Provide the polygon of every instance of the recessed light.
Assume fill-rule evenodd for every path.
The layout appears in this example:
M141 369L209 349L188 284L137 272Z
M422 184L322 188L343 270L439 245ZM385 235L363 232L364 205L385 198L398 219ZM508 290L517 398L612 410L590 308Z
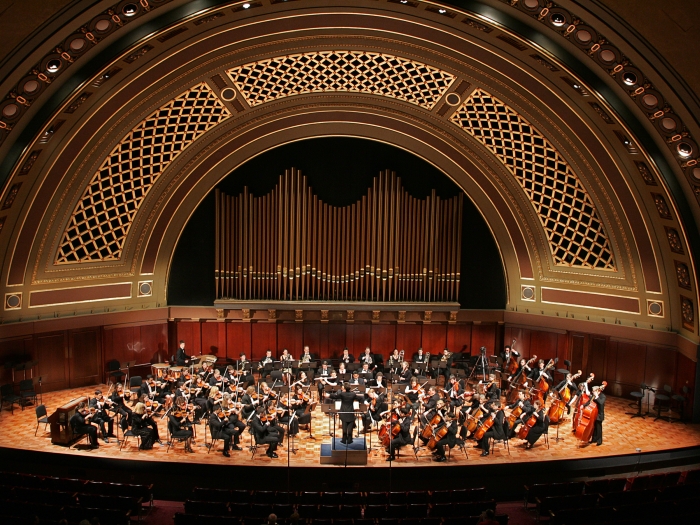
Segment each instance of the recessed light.
M138 7L135 3L130 3L125 5L122 9L122 12L126 17L130 17L135 15L138 11Z
M251 7L251 4L249 3L245 3L241 6L245 9L247 9Z
M447 11L448 10L442 8L437 11L441 14L445 14Z
M693 152L693 148L689 143L685 142L680 142L677 146L677 150L680 156L685 157L689 157Z
M566 22L566 20L565 16L561 13L556 12L558 13L553 13L550 18L552 24L558 27L559 27L563 26Z
M624 83L629 86L633 86L633 85L637 84L637 75L634 73L630 71L626 71L625 73L624 71L622 78Z
M50 73L55 73L61 69L62 63L59 59L50 59L46 66L46 70Z

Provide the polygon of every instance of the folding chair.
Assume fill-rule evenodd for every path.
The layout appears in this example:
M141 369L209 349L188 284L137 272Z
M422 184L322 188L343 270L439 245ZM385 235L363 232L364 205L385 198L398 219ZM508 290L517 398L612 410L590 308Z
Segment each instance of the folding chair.
M45 424L45 428L44 432L46 432L46 429L49 423L48 421L46 408L45 405L40 405L35 408L35 410L37 421L37 425L35 431L35 436L37 435L39 424Z

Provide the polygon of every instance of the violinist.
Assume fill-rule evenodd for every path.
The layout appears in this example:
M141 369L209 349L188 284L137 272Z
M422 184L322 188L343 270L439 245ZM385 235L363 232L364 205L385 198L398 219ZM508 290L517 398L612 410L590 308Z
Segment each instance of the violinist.
M419 395L419 398L424 399L427 397L427 401L424 401L423 409L423 413L421 417L421 422L423 425L428 424L430 418L434 417L433 411L437 410L438 406L438 402L442 402L442 401L434 385L431 385L427 391L427 395L423 394Z
M349 353L349 350L346 346L343 350L343 351L342 355L340 359L345 365L347 365L354 362L356 360L355 359L353 355Z
M233 430L232 434L234 439L234 443L232 447L233 450L242 450L238 445L239 443L240 435L244 432L246 427L245 423L240 420L240 416L242 412L242 404L238 403L234 403L230 394L224 393L221 405L223 410L227 412L228 422L227 427Z
M449 377L448 383L449 387L447 391L450 407L452 412L463 404L463 393L465 392L463 382L457 379L455 375L451 374Z
M110 398L121 417L121 422L120 424L123 431L131 425L132 409L125 404L131 399L131 391L125 391L123 385L120 383L116 383L115 391Z
M407 361L402 361L401 365L401 369L399 372L399 383L405 384L409 383L410 379L412 376L412 372L410 369L410 363Z
M446 460L444 446L447 446L452 449L455 445L462 446L464 445L464 440L457 437L457 433L459 426L457 419L453 416L447 413L446 415L447 434L441 439L437 441L434 461L439 462L445 462Z
M423 391L422 387L418 383L416 376L410 378L409 384L405 388L405 395L409 398L409 403L414 413L416 413L418 409L419 405L419 394Z
M382 415L389 410L386 400L386 394L371 389L368 393L365 403L368 404L368 410L362 416L363 428L361 432L366 433L371 431L372 423L382 421Z
M139 449L142 450L148 450L152 449L155 438L153 429L147 421L151 417L146 415L146 408L143 402L138 402L133 409L132 428L132 432L140 437L141 441Z
M232 437L232 432L227 427L228 419L223 415L223 411L216 411L211 413L208 420L211 436L214 439L219 439L224 443L223 456L230 457L229 449L230 449Z
M601 446L603 442L603 427L605 402L606 398L600 386L594 386L592 389L592 394L588 402L583 405L582 409L588 406L591 402L595 402L598 408L598 414L594 424L594 428L591 439L591 442L595 442L597 446Z
M546 432L549 423L549 419L547 415L547 411L545 408L544 403L539 400L535 400L534 405L534 409L531 417L535 417L536 419L535 425L529 430L527 437L526 449L531 449L540 437L540 436Z
M369 368L369 364L365 362L364 362L361 369L359 373L360 377L367 383L373 379L373 375Z
M149 428L151 432L152 442L156 442L162 445L159 435L159 431L157 423L154 419L153 416L155 412L152 406L159 406L158 402L151 400L145 397L141 402L144 404L145 409L142 415L142 423ZM142 441L143 444L143 438Z
M185 340L180 340L176 355L176 366L186 366L189 364L191 357L186 354L185 347Z
M517 428L527 420L535 410L529 399L527 399L525 393L522 391L518 391L518 398L513 403L509 404L506 408L513 410L519 406L522 410L521 415L516 418L512 426L508 431L509 438L513 438L517 433Z
M206 401L206 409L204 413L211 414L220 410L223 398L222 394L217 386L212 386L209 391L208 397Z
M100 447L97 441L97 428L90 423L90 419L96 414L96 410L90 410L85 402L81 402L78 406L75 414L71 418L69 422L71 428L74 434L79 435L88 434L91 449L96 449Z
M491 419L493 423L490 429L487 430L482 438L477 442L477 446L482 448L482 457L488 456L490 448L490 439L502 440L505 439L504 425L505 415L501 403L497 401L495 402L489 402L484 405L484 410L487 414L482 421L482 425L487 419Z
M254 435L257 445L269 444L266 455L271 458L278 458L276 451L278 444L282 442L284 434L284 430L276 426L273 420L268 420L265 407L259 406L256 410L250 421L251 428Z
M209 386L212 387L216 386L221 392L225 387L228 382L228 380L222 376L219 369L215 369L213 374L209 380Z
M501 390L498 386L496 379L495 374L489 374L488 383L480 382L479 384L484 385L484 391L488 399L497 401L500 400Z
M362 365L367 364L370 371L373 371L376 367L374 360L372 356L370 347L366 347L363 355L358 359Z
M188 428L191 427L191 422L188 420L186 399L178 397L175 402L178 410L170 413L168 417L168 426L171 436L175 438L181 438L185 440L185 452L193 453L192 445L193 437L193 431Z
M289 435L294 436L299 433L299 423L294 410L291 404L290 399L288 394L284 392L281 396L277 404L277 416L279 422L288 426ZM292 418L292 413L295 416Z
M410 409L404 407L400 409L398 423L400 426L400 432L391 440L387 450L388 456L386 461L395 461L395 451L412 442L410 431L411 424Z
M95 391L95 397L90 399L88 403L89 408L94 408L96 412L92 419L99 427L105 443L109 443L109 437L116 438L117 436L113 434L113 427L114 423L113 418L109 415L108 411L113 404L111 400L105 398L99 389ZM107 424L107 430L105 427Z
M291 400L291 406L294 407L300 428L307 429L311 422L311 415L309 411L311 400L309 395L304 392L304 387L300 384L295 387L294 397Z
M241 411L241 415L244 419L248 420L252 415L259 404L262 397L257 394L254 386L249 386L241 398L241 402L243 406Z

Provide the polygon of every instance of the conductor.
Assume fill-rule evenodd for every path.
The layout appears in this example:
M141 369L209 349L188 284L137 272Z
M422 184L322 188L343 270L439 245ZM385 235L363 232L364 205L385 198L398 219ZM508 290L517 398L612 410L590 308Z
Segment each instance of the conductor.
M339 417L342 423L342 428L343 436L340 442L347 445L352 443L352 433L355 426L355 417L353 404L355 401L362 402L364 398L351 391L352 385L346 384L343 391L334 392L333 394L326 393L325 397L333 399L340 399L341 401Z

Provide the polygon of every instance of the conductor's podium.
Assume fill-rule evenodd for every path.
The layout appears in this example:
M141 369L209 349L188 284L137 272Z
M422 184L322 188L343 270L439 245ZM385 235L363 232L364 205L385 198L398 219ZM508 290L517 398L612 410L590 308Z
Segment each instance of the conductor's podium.
M341 438L332 438L332 443L321 443L320 458L320 464L349 465L367 465L367 461L368 453L365 439L363 435L362 437L354 438L352 443L347 446L341 442Z

